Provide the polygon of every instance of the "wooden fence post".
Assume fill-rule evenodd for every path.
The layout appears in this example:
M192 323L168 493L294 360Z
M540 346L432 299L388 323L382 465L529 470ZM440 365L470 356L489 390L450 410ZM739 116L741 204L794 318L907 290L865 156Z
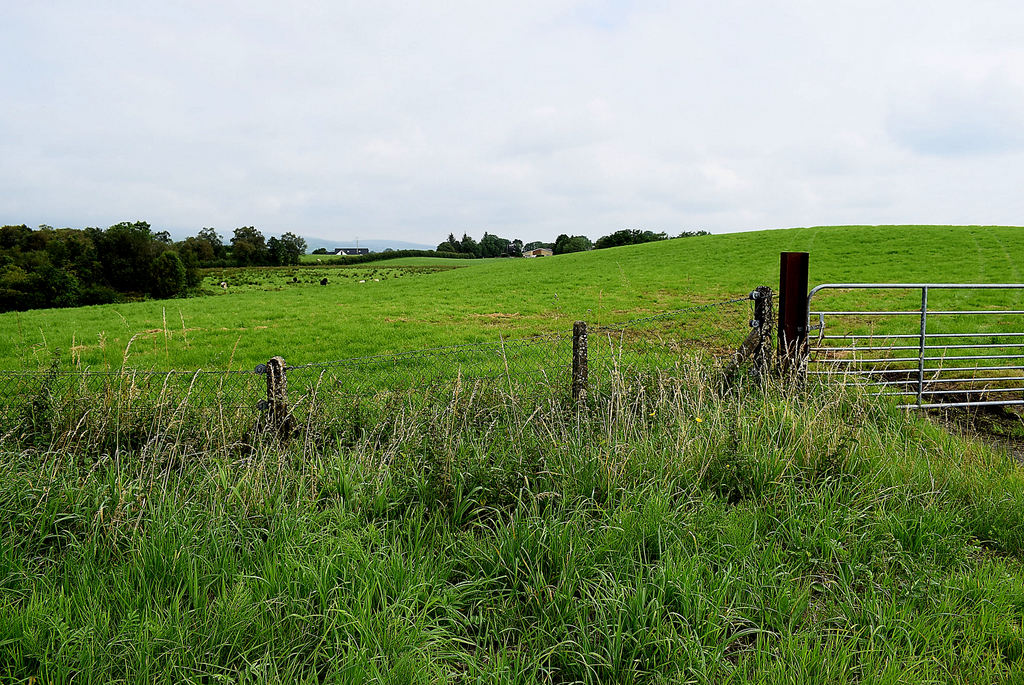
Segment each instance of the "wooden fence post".
M281 356L275 356L266 363L267 387L267 398L269 425L273 427L281 438L289 438L294 430L294 419L289 412L287 404L287 378L285 361Z
M758 340L752 356L755 374L762 378L770 365L769 353L771 337L773 333L774 323L773 298L773 292L771 288L766 286L760 286L754 290L754 319L753 324L758 330Z
M781 371L786 372L799 371L803 366L803 360L806 353L808 314L807 304L809 252L783 252L780 256L780 286L779 291L778 352Z
M571 393L573 401L580 401L585 395L588 381L587 324L582 321L575 321L573 328L573 351L572 372Z
M767 352L770 348L769 342L773 325L772 316L772 291L769 287L761 286L752 291L748 296L754 303L754 318L749 322L751 331L733 354L723 370L723 388L728 388L732 386L745 362L750 360L754 377L759 380L763 377L763 373L768 366Z

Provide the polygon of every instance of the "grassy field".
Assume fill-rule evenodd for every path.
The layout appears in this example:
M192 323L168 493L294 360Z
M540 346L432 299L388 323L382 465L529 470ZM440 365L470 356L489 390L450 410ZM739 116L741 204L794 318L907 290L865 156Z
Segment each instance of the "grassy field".
M773 389L719 395L698 369L683 370L678 381L622 386L582 412L461 386L431 395L359 402L310 426L288 448L241 433L237 425L203 425L165 414L136 434L97 424L95 413L67 432L7 434L0 456L0 681L14 683L219 682L242 683L1020 683L1024 672L1024 480L1017 461L999 451L844 391L802 394Z
M668 309L737 297L760 285L777 285L779 251L810 251L812 282L934 281L1001 282L1024 280L1024 229L1009 227L918 227L822 227L696 237L643 245L528 260L470 260L440 264L416 258L351 267L311 267L210 272L204 287L207 297L0 315L0 361L10 367L33 368L48 365L53 355L94 368L118 367L126 357L130 365L146 368L250 368L276 354L299 363L459 343L493 341L497 338L569 330L574 320L607 323ZM846 306L861 295L834 300ZM223 279L231 284L226 292L216 286ZM450 267L436 270L415 267Z
M120 403L109 388L59 406L40 391L0 415L0 683L910 683L1024 682L1024 472L1013 451L844 387L722 385L712 368L686 361L660 377L613 375L581 404L569 403L565 386L547 395L521 393L512 384L459 381L427 389L366 392L299 408L297 434L283 445L252 404L265 389L263 376L235 374L248 387L240 409ZM565 329L578 317L599 324L746 293L754 285L775 283L780 250L811 251L811 281L1011 281L1024 261L1020 228L848 227L712 236L544 259L465 262L451 268L417 260L357 267L216 271L207 276L208 297L2 316L7 365L46 366L57 349L64 360L104 366L245 368L280 353L292 363ZM848 294L835 300L843 307L872 295ZM732 313L746 331L746 303Z

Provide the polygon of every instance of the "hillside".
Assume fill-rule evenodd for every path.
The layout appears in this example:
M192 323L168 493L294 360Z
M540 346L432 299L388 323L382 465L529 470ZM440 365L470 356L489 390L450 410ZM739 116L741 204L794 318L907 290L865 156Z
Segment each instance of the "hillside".
M604 323L667 309L739 296L759 285L777 285L778 252L791 250L811 252L811 283L845 281L922 281L1013 282L1024 280L1024 229L1015 227L854 226L805 228L695 237L539 259L470 261L455 268L425 272L381 264L347 268L308 267L252 271L225 292L215 287L221 276L208 277L208 297L0 315L0 361L15 368L47 365L57 349L61 357L88 365L120 365L127 346L131 364L154 368L249 368L277 353L296 363L456 343L495 340L498 335L515 336L568 328L575 319Z

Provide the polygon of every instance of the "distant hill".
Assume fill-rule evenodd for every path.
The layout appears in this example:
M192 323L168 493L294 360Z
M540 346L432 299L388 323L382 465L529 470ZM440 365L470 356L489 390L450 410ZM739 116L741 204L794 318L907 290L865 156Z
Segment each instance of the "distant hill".
M367 248L372 252L380 252L389 248L396 250L406 249L423 250L433 250L437 245L421 244L397 240L377 239L358 239L358 247ZM356 246L356 240L330 240L322 238L304 236L307 243L307 254L316 249L322 247L332 252L335 248Z

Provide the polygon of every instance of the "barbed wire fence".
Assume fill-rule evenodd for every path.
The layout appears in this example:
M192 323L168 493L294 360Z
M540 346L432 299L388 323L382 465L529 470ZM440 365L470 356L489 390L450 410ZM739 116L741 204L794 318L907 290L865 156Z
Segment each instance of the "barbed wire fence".
M698 362L725 379L747 366L756 374L770 356L773 335L772 290L764 286L742 297L663 312L610 325L591 326L576 321L572 331L518 338L499 337L498 341L422 349L288 366L283 357L276 357L250 371L148 371L124 369L110 371L62 370L55 365L47 371L21 371L0 375L0 416L5 432L16 426L29 427L57 416L70 417L98 414L129 422L138 416L161 417L216 413L223 423L269 426L285 435L306 415L342 406L354 398L366 398L388 393L471 384L522 395L574 398L601 393L614 379L626 374L669 375L682 364Z

